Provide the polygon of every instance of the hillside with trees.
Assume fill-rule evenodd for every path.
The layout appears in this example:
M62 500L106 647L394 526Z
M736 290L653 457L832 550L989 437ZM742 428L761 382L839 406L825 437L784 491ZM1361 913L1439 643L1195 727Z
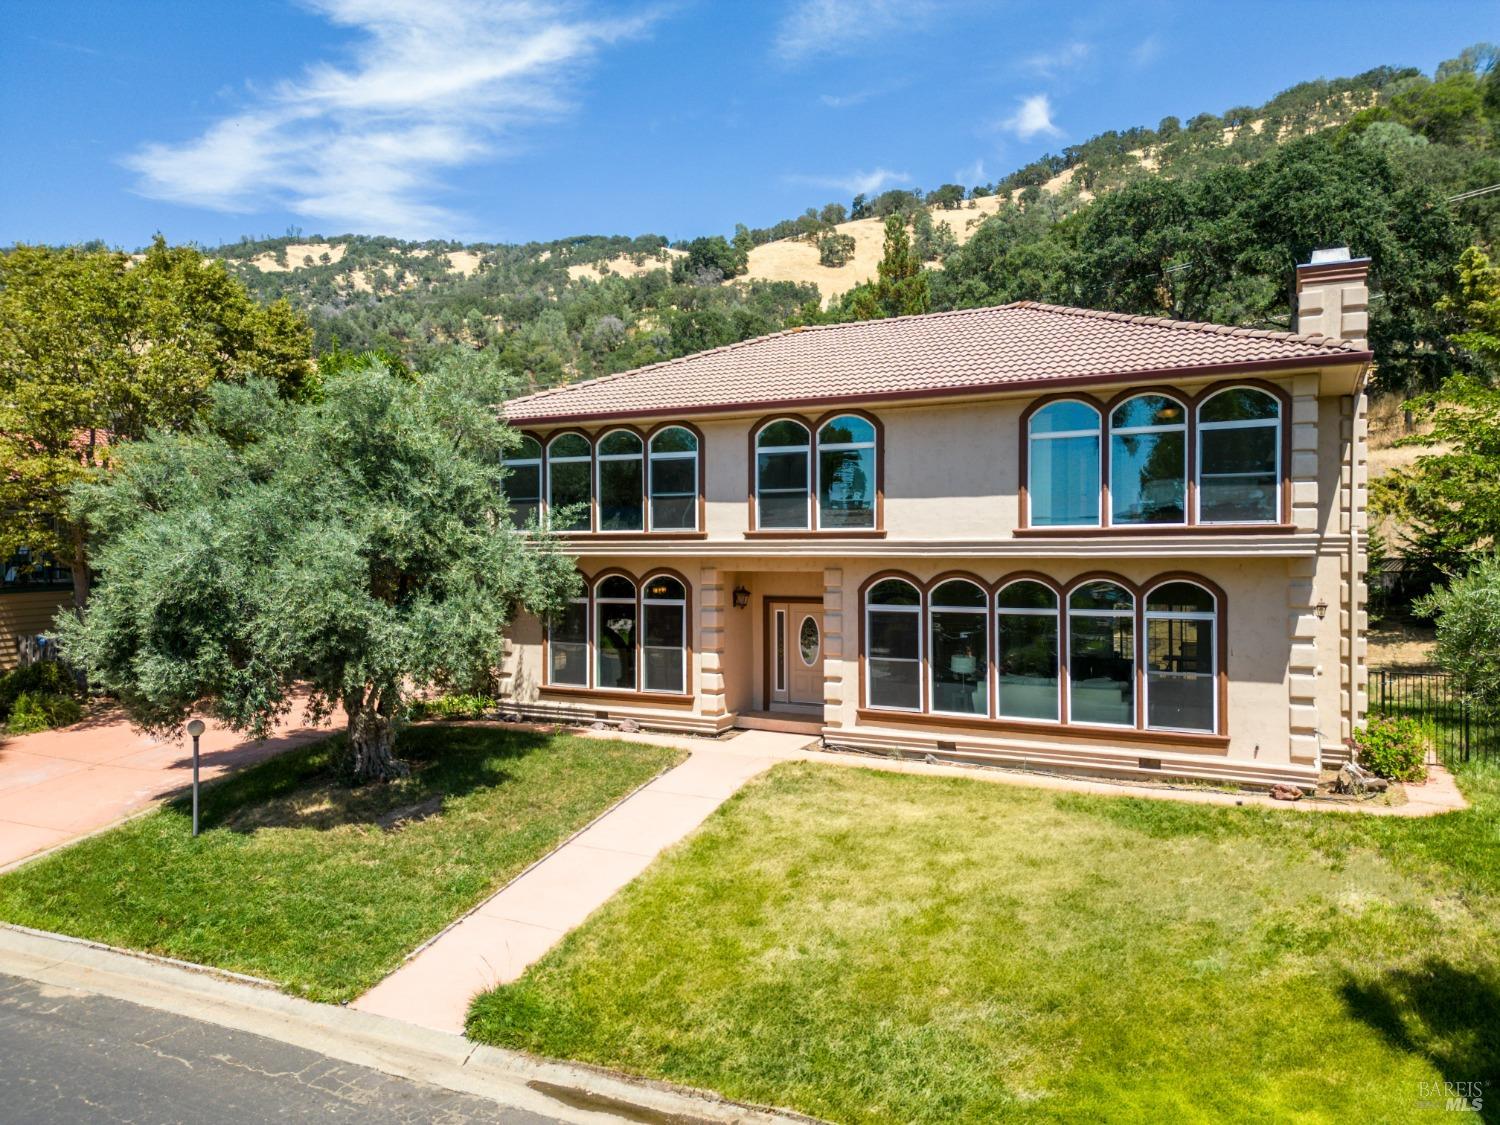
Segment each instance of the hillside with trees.
M1500 84L1495 48L1479 44L1425 75L1412 68L1381 67L1354 77L1303 82L1264 103L1100 134L988 184L900 190L823 205L774 224L670 244L662 235L588 236L523 244L412 243L366 236L251 238L210 250L263 299L285 298L308 314L319 351L380 349L422 367L450 347L491 348L526 387L587 378L732 342L795 324L883 315L912 304L875 292L892 215L905 227L900 262L884 261L887 271L919 269L934 310L1028 299L1271 328L1287 328L1289 271L1315 247L1342 243L1373 259L1372 339L1384 389L1430 389L1469 361L1449 342L1454 317L1440 306L1456 292L1458 256L1470 245L1492 247L1500 224L1500 193L1481 193L1500 181Z

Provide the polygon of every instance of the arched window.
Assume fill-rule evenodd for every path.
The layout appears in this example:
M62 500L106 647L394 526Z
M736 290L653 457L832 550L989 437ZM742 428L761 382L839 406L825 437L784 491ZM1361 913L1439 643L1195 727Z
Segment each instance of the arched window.
M1217 730L1217 605L1214 595L1194 582L1170 581L1149 592L1145 603L1146 726L1156 729L1212 732Z
M589 601L586 589L581 595L569 600L559 616L548 624L548 661L547 680L548 684L584 687L588 687L588 621Z
M1281 520L1281 404L1275 396L1255 388L1235 387L1215 393L1198 406L1197 496L1198 520L1203 523L1277 522Z
M1114 409L1110 421L1110 493L1111 521L1115 524L1178 524L1186 521L1186 477L1187 411L1183 404L1168 396L1147 393L1129 399Z
M888 578L877 583L867 592L865 614L867 701L871 708L920 711L923 703L921 667L922 653L921 594L914 585L902 579Z
M1111 581L1092 581L1073 591L1068 600L1069 650L1069 722L1121 726L1135 726L1135 671L1134 598L1128 590Z
M694 433L682 426L672 426L659 431L651 437L648 461L650 529L654 531L673 530L696 530L698 522L699 466L698 439Z
M599 518L598 531L644 531L643 512L644 445L640 437L630 430L615 430L603 436L597 446L597 489Z
M1055 721L1060 719L1059 632L1059 604L1056 592L1040 581L1022 579L1007 584L997 594L997 666L998 714L1004 718Z
M554 519L553 528L559 531L588 531L591 526L592 451L588 439L578 433L565 433L552 439L547 448L548 508ZM565 509L571 510L572 518L565 523L557 522L559 513Z
M1027 495L1030 526L1097 526L1101 519L1100 433L1101 423L1098 411L1082 401L1061 400L1050 403L1031 414L1028 425Z
M876 524L876 428L869 420L856 415L846 415L829 420L818 430L818 525L820 529L873 529Z
M515 450L504 457L502 463L506 471L503 486L510 508L512 521L516 527L525 527L536 518L541 509L542 489L542 448L535 438L523 436Z
M929 651L931 707L934 712L983 716L988 714L988 596L984 589L972 581L953 578L936 586L929 596L930 636Z
M632 581L624 576L614 575L602 579L596 586L594 611L596 623L596 687L608 690L636 690L637 612L636 590Z
M806 427L796 421L784 419L772 422L761 429L756 438L756 526L760 529L810 529L810 434Z
M661 575L648 579L642 586L642 628L643 690L680 693L686 690L687 661L686 652L687 624L686 592L682 583L672 576Z

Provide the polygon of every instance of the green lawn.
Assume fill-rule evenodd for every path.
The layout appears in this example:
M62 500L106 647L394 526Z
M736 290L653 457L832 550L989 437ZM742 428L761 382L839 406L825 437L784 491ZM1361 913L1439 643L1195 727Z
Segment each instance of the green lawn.
M0 919L266 977L295 993L330 1002L351 999L398 966L404 955L613 803L684 756L671 749L489 727L421 726L403 733L397 752L413 766L412 778L386 786L352 788L334 779L328 763L342 736L271 760L203 790L202 835L193 841L189 805L180 801L0 878Z
M482 1041L615 1066L842 1121L1296 1119L1322 1121L1446 1118L1422 1108L1434 1080L1494 1082L1500 1075L1500 773L1475 767L1463 777L1475 809L1425 821L1196 806L1155 800L1067 795L970 781L787 763L741 793L515 984L478 997L470 1013L469 1034ZM1500 1107L1500 1087L1487 1087L1485 1113Z

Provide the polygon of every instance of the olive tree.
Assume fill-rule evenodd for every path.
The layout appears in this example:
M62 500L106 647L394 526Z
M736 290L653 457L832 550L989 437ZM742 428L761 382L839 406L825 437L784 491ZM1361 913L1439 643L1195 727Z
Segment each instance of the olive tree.
M75 511L93 530L98 584L87 616L61 622L63 652L99 686L119 697L138 726L173 732L196 710L256 736L263 736L304 691L317 718L341 705L347 720L349 770L357 781L388 779L406 772L392 750L410 697L432 686L467 683L499 664L506 629L519 606L545 616L560 607L578 582L573 565L545 535L528 538L513 528L503 490L502 454L513 439L492 408L505 391L482 359L457 357L426 376L402 375L371 359L329 374L318 402L288 403L264 380L212 387L206 420L188 433L159 432L119 450L116 471L76 489Z

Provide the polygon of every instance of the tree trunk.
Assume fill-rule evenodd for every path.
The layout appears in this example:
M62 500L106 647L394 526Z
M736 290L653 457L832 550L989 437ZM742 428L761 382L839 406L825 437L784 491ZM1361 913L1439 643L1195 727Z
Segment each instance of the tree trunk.
M350 767L356 783L389 781L407 776L409 772L407 765L396 758L393 753L396 732L392 714L394 692L373 691L345 700Z
M75 615L82 618L89 597L91 585L91 572L87 562L87 555L84 541L81 535L75 535L73 555L71 566L73 593L73 610Z

